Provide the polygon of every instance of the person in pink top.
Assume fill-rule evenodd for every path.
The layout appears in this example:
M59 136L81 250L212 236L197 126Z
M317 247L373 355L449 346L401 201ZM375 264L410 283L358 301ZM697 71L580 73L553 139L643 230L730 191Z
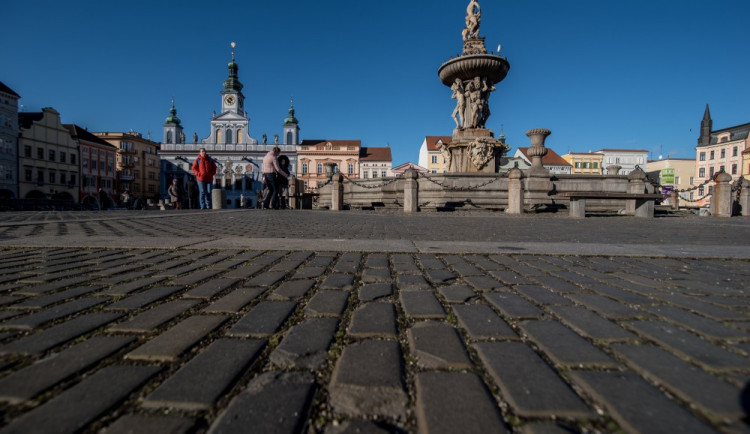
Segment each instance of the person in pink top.
M264 156L262 167L264 180L269 191L264 200L263 208L267 209L272 206L275 210L279 207L277 194L278 190L278 186L275 179L275 174L277 173L288 179L289 175L280 168L277 159L280 153L280 148L276 146Z

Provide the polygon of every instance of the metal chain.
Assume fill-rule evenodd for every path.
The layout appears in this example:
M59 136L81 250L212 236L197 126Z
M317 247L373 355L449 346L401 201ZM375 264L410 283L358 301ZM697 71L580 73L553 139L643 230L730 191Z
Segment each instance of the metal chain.
M358 187L369 189L373 189L382 188L393 183L394 183L400 179L395 177L392 179L386 182L379 185L370 186L368 185L361 184L361 183L354 180L343 174L342 173L343 178L348 181L355 185L360 186Z
M711 192L699 198L691 200L680 195L680 199L686 201L686 202L695 203L703 200L711 196L712 196L713 193Z
M451 191L476 191L483 187L484 187L497 181L508 176L509 171L504 173L500 174L500 176L492 179L484 183L477 185L469 187L456 187L447 185L437 181L433 179L432 180L433 176L422 176L421 178L427 179L428 181L445 189Z

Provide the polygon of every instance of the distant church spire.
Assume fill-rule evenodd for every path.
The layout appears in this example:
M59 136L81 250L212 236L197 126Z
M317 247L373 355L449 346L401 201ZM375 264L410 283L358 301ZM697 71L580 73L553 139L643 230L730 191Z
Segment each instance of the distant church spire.
M242 90L243 86L238 78L238 66L235 62L235 54L234 49L236 45L233 41L231 44L232 50L232 59L228 66L229 73L227 80L224 81L224 87L225 91L234 92L239 92Z
M712 128L712 121L710 113L709 104L706 104L706 106L701 124L700 135L698 141L698 146L705 146L710 145L710 140Z

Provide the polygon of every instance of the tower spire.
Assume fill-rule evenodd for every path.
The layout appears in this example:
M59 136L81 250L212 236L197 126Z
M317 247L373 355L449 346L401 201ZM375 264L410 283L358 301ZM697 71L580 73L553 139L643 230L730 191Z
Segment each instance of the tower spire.
M712 128L712 121L710 113L709 104L707 103L701 123L700 135L698 141L698 146L705 146L710 145L710 139Z
M239 92L242 90L243 86L238 78L238 66L235 62L235 53L234 49L236 45L235 42L231 42L232 52L232 57L231 61L228 65L229 72L228 77L224 82L224 91L230 91Z

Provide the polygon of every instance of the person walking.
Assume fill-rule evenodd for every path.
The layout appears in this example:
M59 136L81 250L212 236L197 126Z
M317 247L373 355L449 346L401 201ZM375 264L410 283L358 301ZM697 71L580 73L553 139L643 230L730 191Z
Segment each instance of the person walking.
M289 179L277 173L275 177L277 188L277 198L280 209L288 209L288 195ZM280 155L277 159L281 171L288 174L290 173L289 169L290 161L288 157L284 155Z
M192 166L192 170L196 177L197 185L198 183L200 209L212 209L211 198L211 193L214 175L216 174L217 168L216 164L213 160L207 153L205 148L200 148L199 155L194 162Z
M278 196L277 198L278 187L276 183L275 176L277 173L287 179L290 176L280 168L277 159L280 153L280 149L277 145L272 150L267 153L263 160L262 166L264 179L267 187L269 190L264 200L264 209L273 206L274 209L278 208Z
M172 183L168 189L168 195L169 193L171 204L172 202L173 209L178 210L181 208L181 203L183 195L183 190L181 185L177 179L173 179Z

